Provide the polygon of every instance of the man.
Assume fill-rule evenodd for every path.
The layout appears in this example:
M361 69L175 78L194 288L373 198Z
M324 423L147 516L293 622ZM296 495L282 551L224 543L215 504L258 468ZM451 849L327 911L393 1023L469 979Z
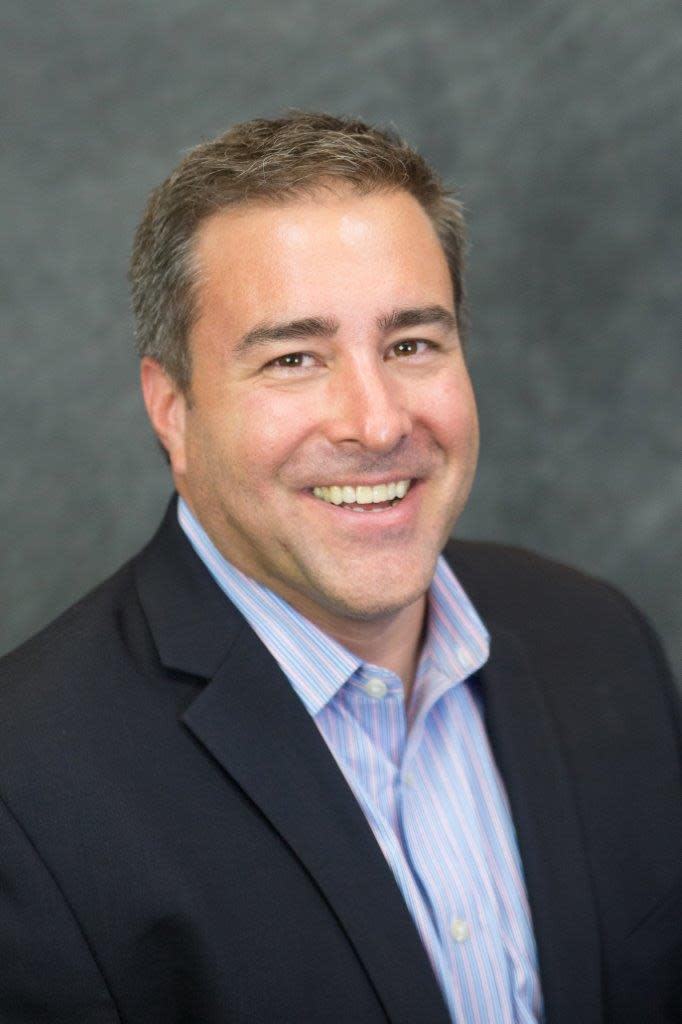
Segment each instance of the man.
M446 542L473 483L478 443L475 406L462 347L462 212L421 158L396 137L350 120L300 112L278 121L251 121L192 151L151 197L136 237L131 270L144 399L178 491L155 538L134 560L1 665L0 1019L7 1023L323 1022L623 1024L681 1020L682 824L679 711L658 642L637 611L609 587L521 551L473 543Z

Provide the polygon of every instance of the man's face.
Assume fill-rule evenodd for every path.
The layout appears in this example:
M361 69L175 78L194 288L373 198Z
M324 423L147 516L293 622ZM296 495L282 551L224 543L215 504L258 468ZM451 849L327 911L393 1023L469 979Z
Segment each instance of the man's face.
M200 229L197 248L200 269L199 316L191 335L192 376L191 403L184 408L182 436L171 452L176 485L223 554L243 571L272 588L310 618L332 630L334 622L389 617L420 600L430 583L437 558L470 491L477 456L478 434L475 402L454 323L453 289L443 251L427 215L410 195L401 191L363 196L346 191L272 205L250 204L215 214Z

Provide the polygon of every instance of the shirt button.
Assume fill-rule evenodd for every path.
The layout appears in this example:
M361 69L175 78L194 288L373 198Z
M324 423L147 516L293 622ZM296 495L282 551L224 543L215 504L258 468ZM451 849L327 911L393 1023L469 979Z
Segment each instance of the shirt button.
M463 943L469 938L470 932L468 924L466 920L462 918L453 918L450 925L450 932L452 937L459 943Z
M415 784L415 776L410 772L406 772L403 777L404 784L409 787L413 787Z
M365 687L366 693L373 698L380 699L386 695L388 688L386 683L380 677L371 677L368 681Z

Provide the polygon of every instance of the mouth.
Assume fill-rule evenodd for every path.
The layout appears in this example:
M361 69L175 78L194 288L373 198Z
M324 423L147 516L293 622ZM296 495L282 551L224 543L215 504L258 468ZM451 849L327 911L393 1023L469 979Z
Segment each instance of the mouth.
M394 507L402 501L409 491L414 481L410 479L401 479L385 483L372 485L366 484L351 485L345 484L335 484L327 486L316 486L311 489L312 494L322 502L360 513L375 512L382 512Z

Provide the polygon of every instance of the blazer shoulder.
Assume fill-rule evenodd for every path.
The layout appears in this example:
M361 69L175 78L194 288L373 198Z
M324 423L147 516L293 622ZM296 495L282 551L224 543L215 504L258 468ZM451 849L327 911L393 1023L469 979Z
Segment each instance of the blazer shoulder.
M14 730L32 725L36 720L56 713L67 704L75 704L79 698L94 698L93 680L101 680L130 659L131 634L143 629L143 617L139 612L131 560L68 608L49 624L0 659L0 735L11 735Z
M592 575L553 558L523 547L488 541L451 539L446 546L444 553L455 569L482 578L489 576L499 582L520 581L527 585L536 582L545 586L572 583L578 586L603 585L604 581Z
M466 590L470 590L472 599L497 617L503 608L509 616L526 621L531 612L540 613L540 622L552 612L570 616L580 610L583 617L586 604L619 617L642 619L641 613L625 594L606 581L574 567L524 548L499 543L462 540L451 540L443 552Z
M114 622L117 608L125 603L132 590L132 558L109 577L98 584L62 612L44 627L0 658L0 680L16 672L33 670L46 659L49 663L56 664L62 656L73 656L76 648L80 649L101 642L103 631Z
M682 710L679 692L659 637L647 617L623 592L608 582L560 562L523 548L491 542L451 540L443 552L485 623L508 629L520 637L538 660L546 666L562 663L582 667L586 679L601 668L611 671L615 677L656 678L667 697L682 750Z

